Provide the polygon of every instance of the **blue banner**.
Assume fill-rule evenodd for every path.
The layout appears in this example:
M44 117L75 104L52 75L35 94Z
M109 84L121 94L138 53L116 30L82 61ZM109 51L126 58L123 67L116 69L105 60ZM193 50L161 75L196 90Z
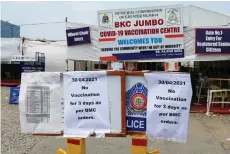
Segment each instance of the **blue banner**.
M134 131L145 132L146 130L146 117L147 109L146 111L147 105L147 94L148 90L142 83L138 82L131 88L126 92L126 127L127 131Z
M10 90L10 95L9 104L18 104L19 102L19 96L20 88L18 87L11 87Z
M149 51L140 51L140 53L125 53L113 54L113 56L116 56L117 60L126 60L143 59L160 58L183 58L184 56L184 49L170 49L166 50L157 50L153 51L155 50Z
M85 44L87 43L91 43L90 27L89 29L89 27L86 27L82 28L72 29L66 30L67 42L68 46L77 45Z
M195 29L195 53L198 54L230 54L230 28L203 28L201 29L197 28L199 29Z

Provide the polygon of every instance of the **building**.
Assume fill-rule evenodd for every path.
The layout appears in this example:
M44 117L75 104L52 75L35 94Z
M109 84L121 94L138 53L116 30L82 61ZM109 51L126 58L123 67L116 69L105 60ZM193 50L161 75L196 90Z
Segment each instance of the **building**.
M12 24L6 21L2 21L1 19L1 38L20 38L20 26Z

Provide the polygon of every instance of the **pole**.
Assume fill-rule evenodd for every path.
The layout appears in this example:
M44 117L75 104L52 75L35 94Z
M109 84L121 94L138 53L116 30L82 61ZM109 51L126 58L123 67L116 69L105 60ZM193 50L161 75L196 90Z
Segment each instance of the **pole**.
M85 71L88 71L88 63L89 62L85 61Z
M78 66L80 72L81 70L81 61L78 61Z
M68 58L66 61L66 71L68 71Z
M76 60L74 60L74 71L76 71Z
M24 55L24 49L23 51L24 46L25 38L24 36L22 39L22 55Z
M98 69L101 69L101 62L100 60Z
M94 69L93 62L92 60L90 64L91 64L91 66L90 70L92 71Z

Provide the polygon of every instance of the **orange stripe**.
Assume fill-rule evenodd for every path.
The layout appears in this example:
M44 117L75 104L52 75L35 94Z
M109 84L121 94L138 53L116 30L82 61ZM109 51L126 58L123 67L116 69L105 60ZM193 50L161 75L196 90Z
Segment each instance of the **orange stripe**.
M100 57L100 60L103 61L116 61L117 60L116 56L108 56L106 57Z
M147 146L147 139L132 139L132 146Z
M80 145L80 140L71 139L67 139L67 143L76 145Z
M166 38L177 38L184 37L184 35L182 34L174 34L172 35L165 35Z
M99 42L111 41L115 41L117 39L115 38L101 38L100 37Z

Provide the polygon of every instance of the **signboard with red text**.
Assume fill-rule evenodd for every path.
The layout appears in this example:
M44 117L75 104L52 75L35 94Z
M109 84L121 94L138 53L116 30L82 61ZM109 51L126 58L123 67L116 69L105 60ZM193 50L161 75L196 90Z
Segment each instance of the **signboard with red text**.
M102 51L101 60L126 60L158 58L179 58L184 57L183 29L182 5L176 5L174 6L154 7L146 8L142 8L119 10L114 10L98 11L99 31L99 43L101 51Z

